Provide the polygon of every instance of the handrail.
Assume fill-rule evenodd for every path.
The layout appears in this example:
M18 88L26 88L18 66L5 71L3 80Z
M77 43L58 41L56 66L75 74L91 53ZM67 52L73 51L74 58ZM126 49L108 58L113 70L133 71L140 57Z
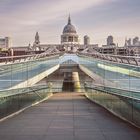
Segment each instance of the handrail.
M99 53L101 54L93 53L82 53L80 52L76 54L81 55L94 58L99 59L106 61L115 62L113 63L122 64L136 66L140 66L140 57L128 56L114 55L107 54L103 54ZM111 58L115 58L115 60L113 59Z
M25 94L30 92L34 92L44 89L48 89L50 88L46 85L40 85L36 86L28 87L25 88L11 89L0 90L0 97L1 98L12 96L21 94ZM5 95L2 94L2 93L6 93L4 92L10 93ZM18 91L17 92L17 93L14 92ZM3 95L2 97L1 95L2 95ZM42 87L43 86L45 87Z
M101 84L95 84L92 86L98 87L109 88L121 90L126 91L133 92L140 93L140 91L131 90L130 88L128 91L128 88L123 88L123 90L120 86L119 88L117 87L118 88L110 86L105 86Z
M109 54L95 53L86 53L78 52L78 54L83 54L87 55L85 54L92 55L96 55L109 56L118 57L127 58L131 58L140 59L140 57L134 56L129 56L115 55Z
M55 56L58 55L60 56L62 53L52 53L48 54L46 53L42 53L40 54L26 55L18 56L14 56L0 57L0 64L4 64L2 63L7 64L10 62L13 63L18 60L20 62L15 62L18 63L22 62L20 61L24 62L31 61L42 58Z
M12 56L0 57L0 59L4 59L13 58L23 58L27 57L36 56L36 54L31 54L33 55L26 55L16 56Z
M133 93L131 93L132 95L130 96L129 95L124 95L123 93L120 93L120 94L114 91L115 92L107 90L106 88L115 89L115 90L121 90L123 92L124 91L124 92L132 92L128 90L118 89L117 88L105 87L105 86L98 86L98 87L88 87L88 86L85 86L85 88L88 88L88 89L94 89L94 90L98 90L98 91L106 92L106 93L109 93L114 95L121 96L121 97L125 97L131 99L137 100L140 101L140 98L136 98L136 97L134 97L134 95L132 94L137 93L137 94L140 94L140 92L135 92L135 91L132 91ZM101 87L101 88L98 88ZM102 89L101 88L102 88Z

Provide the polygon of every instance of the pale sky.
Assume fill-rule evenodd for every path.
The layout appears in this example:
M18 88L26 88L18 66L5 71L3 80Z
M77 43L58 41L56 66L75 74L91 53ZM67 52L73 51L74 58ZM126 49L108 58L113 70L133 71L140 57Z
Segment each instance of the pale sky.
M56 44L60 43L60 35L62 34L63 28L67 23L67 19L70 12L73 24L75 26L80 37L81 43L83 43L83 35L89 35L91 39L91 43L102 45L102 44L106 44L106 39L109 34L114 36L115 43L119 43L120 46L124 45L124 41L125 37L131 37L140 36L140 15L139 17L140 11L140 0L0 0L0 37L9 36L12 38L13 44L15 46L22 46L27 45L34 42L34 37L37 30L40 36L40 40L42 44L46 44L50 43L52 44Z

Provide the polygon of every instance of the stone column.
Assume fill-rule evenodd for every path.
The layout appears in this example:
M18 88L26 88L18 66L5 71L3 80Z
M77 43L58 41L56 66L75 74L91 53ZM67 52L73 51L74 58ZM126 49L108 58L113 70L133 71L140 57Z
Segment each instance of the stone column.
M70 41L68 40L69 38L67 35L67 41L66 42Z

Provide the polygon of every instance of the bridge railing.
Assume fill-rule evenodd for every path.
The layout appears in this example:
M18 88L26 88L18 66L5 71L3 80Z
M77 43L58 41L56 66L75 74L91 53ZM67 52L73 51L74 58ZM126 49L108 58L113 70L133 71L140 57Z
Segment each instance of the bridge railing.
M120 89L110 87L98 86L100 85L91 86L85 85L85 87L86 93L85 93L88 98L97 103L101 105L108 110L114 114L125 120L126 120L135 125L139 127L140 127L140 92L136 91L131 91Z
M132 65L140 66L140 57L131 56L127 56L115 55L106 54L96 53L77 53L80 55L89 56L95 58L109 61L117 63L120 63Z
M45 53L37 54L28 55L16 56L12 56L4 57L0 57L0 65L8 64L17 63L25 62L30 61L37 60L42 58L49 57L47 58L52 57L58 55L62 55L62 53L50 53L50 54L43 52Z
M72 87L70 86L66 87L68 88L67 91L63 91L63 80L48 80L43 83L39 83L33 86L28 87L24 88L13 89L1 90L0 91L0 121L7 117L8 116L12 114L12 115L18 112L20 112L26 109L31 106L48 99L53 94L59 93L61 92L65 92L69 93L73 92L71 90ZM81 86L79 91L79 88L75 89L75 90L79 92L84 92L84 88L85 87ZM72 81L67 81L68 83Z
M14 113L19 111L19 112L33 105L46 99L50 97L52 93L50 87L46 85L38 85L40 86L35 86L24 88L10 90L6 90L0 91L0 120Z
M13 62L5 64L0 63L0 90L4 89L13 88L13 87L22 83L28 86L31 85L31 82L28 82L30 78L37 77L37 75L38 75L46 71L59 64L59 55L53 55L55 56L45 57L41 57L41 55L39 59L33 59L33 57L30 57L30 60L25 61L21 61L17 60L18 61L13 63ZM28 59L29 57L25 58ZM21 86L20 87L21 89Z

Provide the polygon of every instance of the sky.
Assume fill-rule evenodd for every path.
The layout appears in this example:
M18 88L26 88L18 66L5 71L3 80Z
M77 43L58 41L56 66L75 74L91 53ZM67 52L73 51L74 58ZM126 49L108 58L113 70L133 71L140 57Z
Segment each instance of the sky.
M108 35L114 35L114 42L119 44L119 46L123 46L125 38L133 38L136 36L140 37L140 15L139 17L140 11L140 0L0 0L0 37L8 36L12 38L13 46L24 46L29 44L29 43L33 44L35 34L38 30L40 36L40 40L42 44L56 44L60 43L60 36L62 33L64 27L67 23L69 12L71 16L72 23L76 28L77 32L80 37L80 42L83 43L83 36L86 35L90 36L91 43L96 44L103 45L101 44L106 44L106 39Z

